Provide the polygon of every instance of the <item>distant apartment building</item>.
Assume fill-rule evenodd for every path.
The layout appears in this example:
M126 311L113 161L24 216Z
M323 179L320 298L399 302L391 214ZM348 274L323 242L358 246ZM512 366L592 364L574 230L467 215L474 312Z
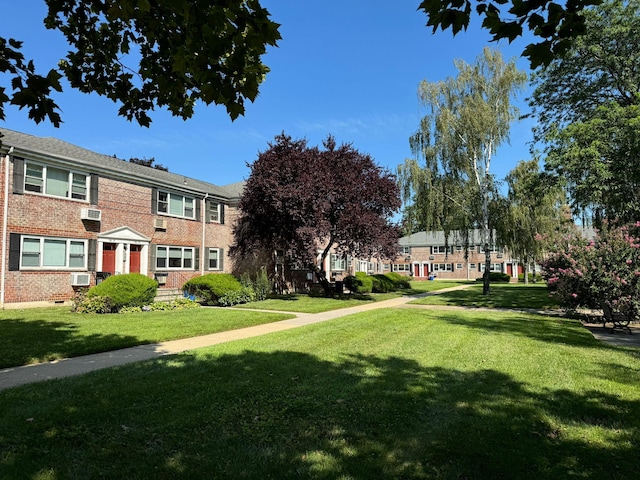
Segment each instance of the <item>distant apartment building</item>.
M463 279L474 280L482 276L485 270L485 248L479 230L473 230L469 236L467 246L459 232L451 232L446 240L443 231L429 232L419 232L399 239L400 254L391 265L390 270L405 275L410 275L415 279L427 279L431 277L438 279ZM517 259L512 258L502 247L490 245L491 258L490 271L495 272L505 273L515 279L523 270Z

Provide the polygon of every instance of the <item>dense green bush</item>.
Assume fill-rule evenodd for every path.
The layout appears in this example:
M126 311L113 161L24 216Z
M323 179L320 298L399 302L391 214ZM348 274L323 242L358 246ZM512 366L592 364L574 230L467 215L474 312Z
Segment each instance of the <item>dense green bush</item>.
M158 285L156 281L144 275L137 273L132 274L114 275L107 278L97 285L89 289L86 295L88 300L97 297L107 297L110 301L111 307L111 311L119 311L122 307L141 306L152 303L156 295Z
M511 276L505 273L497 272L490 272L490 282L493 283L509 283L511 278ZM480 277L475 280L478 282L482 282L484 277Z
M253 291L253 301L259 301L267 299L268 296L272 289L271 286L271 282L268 277L265 267L262 267L256 275L255 279L252 279L249 273L242 273L240 280L241 284L245 287L251 288Z
M256 297L253 288L249 286L242 286L241 290L232 290L228 292L222 296L218 298L218 304L221 306L226 307L250 302L255 301Z
M112 307L110 298L102 296L96 296L89 298L86 295L86 290L77 294L73 301L72 307L72 311L76 313L95 313L102 314L111 313Z
M344 281L345 287L353 293L362 294L367 294L372 292L373 286L373 282L372 278L367 275L363 272L356 272L355 276L353 275L347 276Z
M384 275L393 281L395 285L396 289L406 289L410 288L410 281L408 277L399 274L395 272L389 272Z
M528 280L530 283L537 282L541 282L543 279L542 275L537 273L535 274L530 272L529 274L528 272ZM518 282L523 283L524 281L524 275L525 274L522 273L518 274Z
M241 291L243 287L239 280L230 274L219 273L217 274L208 274L201 276L195 277L184 284L183 288L189 295L194 295L203 303L207 305L218 305L220 298L233 291Z
M396 286L394 281L386 275L382 274L371 275L372 283L372 292L377 293L385 293L392 292L396 290Z

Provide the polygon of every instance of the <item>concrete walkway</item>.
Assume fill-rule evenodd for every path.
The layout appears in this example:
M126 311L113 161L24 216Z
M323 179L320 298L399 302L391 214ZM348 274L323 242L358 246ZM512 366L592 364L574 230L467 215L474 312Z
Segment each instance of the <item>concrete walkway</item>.
M284 311L297 317L281 321L196 337L138 346L119 350L23 366L8 368L0 370L0 391L26 384L78 375L102 369L158 358L165 355L175 354L241 339L249 338L331 320L353 314L377 309L402 307L409 308L465 309L484 310L471 307L452 307L428 305L405 305L414 299L468 287L464 285L411 296L404 296L388 300L314 314L304 314ZM615 345L640 346L640 331L636 331L636 335L608 334L590 329L596 338ZM554 314L548 311L521 310L531 313Z

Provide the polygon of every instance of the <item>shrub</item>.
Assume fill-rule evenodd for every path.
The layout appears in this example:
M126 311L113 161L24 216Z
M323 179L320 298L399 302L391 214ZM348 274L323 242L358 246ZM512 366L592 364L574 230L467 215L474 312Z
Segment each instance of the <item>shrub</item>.
M119 311L122 307L141 306L152 303L156 295L158 285L156 281L144 275L137 273L131 274L115 275L107 278L102 282L88 290L87 295L87 299L98 297L106 297L110 299L111 307L111 311Z
M255 295L254 291L252 287L243 286L240 290L233 290L229 291L222 296L218 298L218 305L225 307L251 302L255 300Z
M271 282L268 277L265 267L262 267L253 284L253 288L255 295L255 300L259 301L267 299L268 296L271 291Z
M100 296L86 297L86 291L78 294L73 302L72 311L76 313L91 313L104 314L112 312L112 305L109 297Z
M383 293L392 292L396 290L396 285L394 281L386 275L381 274L371 275L372 283L372 291L375 293Z
M201 276L195 277L184 284L183 288L189 295L194 295L203 303L207 305L218 305L221 297L232 291L240 291L243 287L239 280L230 274L220 273L218 274L208 274Z
M384 275L393 281L396 289L406 289L410 288L410 282L408 278L399 274L396 272L389 272Z
M509 283L511 278L509 274L498 272L490 272L489 277L491 283ZM482 282L483 281L483 277L479 277L475 280L478 282Z
M530 272L529 274L528 272L528 281L531 283L538 282L542 281L543 278L541 274L535 273L535 274ZM524 275L525 274L522 273L518 274L518 282L523 283L524 281Z
M601 308L606 303L611 309L635 318L640 310L640 222L631 225L601 232L595 241L589 241L577 236L567 237L562 243L563 249L551 254L543 264L543 275L552 293L565 308L570 311L579 307L592 308Z
M353 293L363 294L367 294L372 292L373 284L373 280L363 272L356 272L355 276L351 275L346 277L344 281L346 287Z
M123 307L118 313L131 313L147 311L165 311L186 309L193 308L200 308L200 303L185 298L166 302L155 302L151 304L140 307L139 306L131 307Z

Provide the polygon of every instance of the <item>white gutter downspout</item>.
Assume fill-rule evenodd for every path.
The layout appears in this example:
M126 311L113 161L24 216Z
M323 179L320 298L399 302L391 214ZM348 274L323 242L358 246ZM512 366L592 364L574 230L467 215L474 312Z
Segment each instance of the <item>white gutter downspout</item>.
M206 193L202 201L203 203L201 210L202 210L202 240L200 256L200 274L204 276L204 271L205 249L205 239L206 217L206 200L208 197L208 193Z
M7 155L4 157L5 169L4 201L3 210L2 244L0 263L1 261L0 286L0 309L4 310L5 302L6 269L6 250L7 238L8 206L9 172L9 164L10 158L14 150L13 145L9 150Z

